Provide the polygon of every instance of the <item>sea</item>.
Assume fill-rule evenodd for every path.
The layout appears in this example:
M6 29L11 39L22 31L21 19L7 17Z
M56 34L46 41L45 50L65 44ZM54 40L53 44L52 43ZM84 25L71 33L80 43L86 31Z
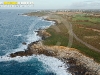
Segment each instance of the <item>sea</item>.
M0 9L0 75L71 75L67 70L68 66L60 60L56 58L52 57L50 57L43 55L38 55L26 56L21 57L19 56L13 58L9 57L9 54L12 53L19 51L22 51L26 49L29 43L36 41L41 40L41 37L37 36L37 33L34 31L37 31L39 29L44 29L49 27L55 23L53 21L49 21L45 20L41 17L33 16L22 15L20 14L31 12L36 12L36 10L30 10L12 9L14 10L8 9ZM27 45L24 45L21 43L26 42L27 44Z

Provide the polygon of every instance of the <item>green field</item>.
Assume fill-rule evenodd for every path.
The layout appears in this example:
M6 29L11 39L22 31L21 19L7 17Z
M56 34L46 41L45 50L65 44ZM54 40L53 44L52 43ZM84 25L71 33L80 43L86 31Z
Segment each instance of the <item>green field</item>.
M77 15L73 16L72 20L75 21L85 21L93 23L97 23L95 24L100 23L100 18L98 17L89 16L80 14L81 15Z
M95 47L96 48L100 49L100 18L99 17L91 16L82 15L78 14L80 15L76 15L73 17L72 15L70 21L73 25L73 30L76 35L81 39L91 45ZM96 30L98 31L93 31ZM86 37L88 38L85 38Z
M89 30L84 29L88 27L91 28L93 28L100 29L100 21L99 21L100 19L97 17L90 17L83 14L81 14L77 15L71 16L71 19L68 20L72 23L73 27L73 30L76 35L81 39L86 42L88 42L93 45L95 46L96 45L99 49L100 45L97 45L97 43L99 43L100 38L96 39L86 39L85 37L85 39L82 37L87 36L96 36L94 35L100 36L98 32L96 32ZM69 38L68 30L63 23L62 21L61 23L57 23L57 25L55 25L52 26L45 30L51 34L51 35L50 37L44 40L43 39L43 44L46 45L53 46L53 45L68 46ZM72 46L70 47L78 49L79 51L87 56L91 57L92 58L96 61L100 63L100 53L99 53L95 51L90 49L78 41L74 38L73 39ZM64 18L65 20L68 18L64 17L67 15L60 15L53 13L50 18L53 19L61 20L62 19L53 15L57 15ZM42 12L36 13L32 12L34 13L32 13L28 16L43 16L49 14L47 13ZM60 29L59 33L55 28L55 26L59 29ZM86 27L82 29L77 26L81 26Z
M46 29L48 33L49 32L52 36L43 41L44 44L46 45L50 45L51 46L51 45L59 45L59 44L56 44L60 42L60 44L61 46L68 46L68 41L69 41L69 34L68 34L68 30L67 29L64 29L65 28L64 25L62 23L60 23L56 25L60 29L61 29L60 32L58 32L53 28L53 26L51 26L50 28ZM73 41L72 46L70 47L78 49L81 52L84 54L92 58L96 61L98 62L100 62L100 53L99 53L88 48L88 47L85 46L86 46L75 40L75 37ZM81 36L81 34L86 35L87 34L87 35L89 34L89 35L94 35L97 34L94 32L94 33L91 33L91 31L88 32L88 34L87 31L85 32L86 34L81 33L84 31L84 29L83 30L81 30L81 32L80 32L80 30L76 28L75 27L73 29L76 30L76 32L78 32L77 34L79 34L79 32L80 32L80 35L79 36ZM62 16L62 15L61 15ZM88 40L87 40L88 41Z
M88 16L84 14L85 15L80 14L79 15L75 15L71 17L71 21L73 21L73 23L83 25L86 27L90 27L98 29L100 29L100 18L99 17L89 16L88 14Z
M47 32L49 32L52 36L43 41L44 44L47 45L51 46L52 45L57 45L59 44L56 44L60 42L60 46L68 46L68 41L69 39L67 34L65 37L64 33L65 35L64 31L62 35L62 33L59 33L55 32L55 30L51 28L49 28L48 27ZM73 43L72 48L75 48L82 52L84 54L92 58L94 58L95 61L100 62L100 53L94 51L88 48L79 42L74 39ZM62 25L62 27L63 27L63 26Z

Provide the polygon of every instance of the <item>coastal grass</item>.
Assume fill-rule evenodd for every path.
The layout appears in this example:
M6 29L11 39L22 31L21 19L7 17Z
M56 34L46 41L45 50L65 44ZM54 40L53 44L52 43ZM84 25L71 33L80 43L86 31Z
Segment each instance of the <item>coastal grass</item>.
M56 25L60 30L61 28L60 32L57 32L54 28L54 26L52 26L47 29L46 28L47 32L48 32L52 35L51 36L43 41L44 44L47 45L51 46L54 45L67 46L68 46L69 37L68 30L66 29L62 29L65 28L63 24L61 23L59 23ZM75 48L79 50L79 51L85 55L90 57L94 59L95 61L100 63L100 53L97 52L91 49L90 49L81 43L79 42L74 38L72 45L72 48ZM95 35L97 33L93 32L95 33L91 33L91 31L87 31L84 33L88 33L83 35ZM82 33L83 36L82 32L76 28L74 26L73 30L74 28L74 31L79 33L80 31L80 35L79 35L80 37ZM84 32L84 29L83 30Z
M57 45L64 46L68 47L68 39L69 41L68 35L64 36L66 35L62 35L62 33L59 33L55 32L55 30L51 28L49 28L48 27L47 32L49 32L52 36L48 38L43 41L44 45L49 45L50 46ZM87 56L88 56L94 59L95 61L100 63L100 53L97 52L92 50L93 49L90 49L84 45L74 39L74 40L72 44L72 48L75 48L79 50L79 51Z
M43 42L45 45L50 45L51 46L51 45L60 45L60 46L67 46L68 45L68 37L64 35L66 35L60 32L56 32L53 28L50 27L50 28L46 29L48 33L49 32L52 35L46 39ZM63 32L63 31L62 32ZM66 34L67 35L67 34Z
M91 16L87 15L83 14L85 15L81 14L77 14L79 15L74 15L72 19L74 21L86 21L94 23L100 23L100 18L98 17Z
M71 22L73 26L73 30L76 35L84 41L93 46L99 49L100 49L100 43L99 45L100 41L100 34L99 36L100 33L92 30L92 29L96 29L99 30L100 28L100 24L99 26L100 22L100 18L95 16L90 16L85 14L81 15L83 14L77 14L79 15L74 15L74 17L71 17L70 22ZM75 41L72 47L77 48L75 49L81 50L82 53L84 53L89 56L95 59L95 61L100 62L100 58L98 57L100 57L100 53L97 52L92 50L85 46L80 43L78 43L78 42L74 40ZM85 36L90 37L91 37L93 38L84 38ZM93 36L96 36L97 38L94 37L94 39ZM80 28L80 27L84 27L85 28ZM86 29L89 28L91 29Z
M71 17L70 21L74 24L79 25L81 25L85 27L93 28L100 29L100 17L91 16L83 15L81 14L80 16L80 14L78 15L71 16Z
M75 48L79 50L79 51L87 56L88 56L94 59L95 61L100 63L100 53L88 48L89 47L87 47L76 40L74 39L72 46L72 48Z
M48 14L48 12L41 11L39 12L40 11L36 12L25 13L22 15L34 16L43 16Z
M73 30L74 32L78 37L79 38L85 42L86 42L91 45L95 47L96 48L100 49L100 23L99 19L100 19L99 17L91 16L81 15L83 16L80 15L76 15L78 16L73 16L75 17L71 16L70 22L71 22L73 26ZM93 29L97 30L98 31L93 31ZM84 28L81 28L82 27Z

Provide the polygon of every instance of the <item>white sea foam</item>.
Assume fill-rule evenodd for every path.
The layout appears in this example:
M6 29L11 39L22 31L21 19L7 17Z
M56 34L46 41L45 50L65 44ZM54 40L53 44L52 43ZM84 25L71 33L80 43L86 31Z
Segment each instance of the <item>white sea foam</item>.
M22 34L17 34L19 35L13 35L16 36L19 37L17 36L22 36Z
M21 15L24 16L28 16L26 15Z
M30 43L41 39L41 37L37 36L37 33L33 31L33 34L28 34L27 37L27 43L29 44Z
M45 69L46 67L47 72L50 71L48 72L53 72L57 74L58 75L72 75L70 73L66 72L67 67L65 67L65 64L61 61L53 57L48 57L44 55L40 55L26 56L28 57L25 56L21 57L19 56L12 58L8 56L11 52L12 53L19 51L22 51L27 48L27 45L23 45L21 44L20 43L19 48L12 50L14 51L9 52L5 55L4 56L0 56L0 62L10 61L14 60L12 61L16 61L20 62L20 63L29 61L35 58L39 59L37 60L43 62ZM26 43L28 44L34 41L36 41L40 39L42 39L38 36L37 35L36 31L35 33L33 29L34 27L34 26L38 21L32 25L30 25L29 30L29 32L27 36L26 35L27 39L27 42ZM52 25L55 23L51 21L48 21L51 22L51 26ZM20 34L16 35L13 36L23 36ZM42 19L41 17L40 19ZM48 25L47 27L49 27Z
M6 56L0 56L0 62L8 61L12 61L12 60L20 62L25 62L30 60L32 58L30 57L23 56L23 57L18 56L14 58L8 57L10 56L4 55Z
M6 55L10 55L8 54L13 53L20 51L25 51L23 50L27 49L28 43L29 44L32 42L36 41L41 40L41 37L37 36L37 34L34 29L34 27L37 23L39 21L36 21L36 22L31 25L30 25L28 34L24 37L28 38L26 39L26 43L27 45L22 45L22 43L20 43L18 48L17 49L9 50L9 53L8 50ZM17 37L18 37L23 35L21 34L17 34L19 35L13 35Z
M14 53L20 51L25 51L26 48L27 50L27 45L23 45L21 43L17 49L16 49L5 51L7 52L6 55L8 55L12 53Z
M36 33L34 28L35 26L39 21L35 20L34 23L31 24L29 28L29 31L27 37L27 43L29 44L30 43L41 39L41 37L37 36L37 33Z
M5 61L13 61L11 60L18 61L20 63L32 60L32 59L37 58L39 62L40 61L43 62L45 69L46 67L47 72L53 72L57 74L58 75L70 75L72 74L68 73L66 69L68 68L64 66L66 65L62 62L62 61L58 59L53 57L49 57L44 55L32 55L34 56L29 56L25 57L27 56L20 57L18 56L14 58L9 57L5 56L0 57L0 62ZM47 66L48 66L48 67L47 68Z
M33 31L33 34L28 34L27 37L27 42L26 43L27 45L22 45L24 44L20 43L18 48L10 50L8 50L6 51L6 55L10 55L8 54L13 53L20 51L25 51L25 49L27 49L29 43L30 44L32 42L36 41L41 39L41 37L37 36L37 33Z
M11 50L7 50L7 54L5 55L10 55L8 54L13 53L20 51L25 51L23 50L27 49L28 44L30 44L32 42L36 41L41 40L41 37L37 36L37 32L35 32L34 27L39 21L40 20L41 20L45 20L41 17L37 18L40 19L38 20L33 21L35 22L33 23L29 26L29 31L27 35L26 36L27 39L26 40L27 45L22 45L22 43L20 43L18 48L16 49ZM22 36L22 34L21 34L16 34L18 35L13 35L17 37ZM43 28L47 28L51 25L48 26L42 26ZM48 21L52 24L50 25L54 24L54 22L52 21Z
M46 71L50 71L56 73L58 75L72 75L70 73L66 72L67 70L67 65L63 63L62 61L58 59L53 57L50 57L42 55L41 56L37 56L39 61L42 61L44 63L44 67L48 70ZM49 68L47 67L45 66L49 66ZM66 67L64 66L66 65Z

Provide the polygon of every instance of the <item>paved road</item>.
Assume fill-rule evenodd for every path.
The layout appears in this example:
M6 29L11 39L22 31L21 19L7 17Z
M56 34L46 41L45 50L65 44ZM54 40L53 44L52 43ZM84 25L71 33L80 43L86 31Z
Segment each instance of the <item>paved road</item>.
M85 42L76 36L77 35L73 32L72 25L71 23L67 21L67 16L65 20L65 18L62 18L66 16L60 17L62 16L55 15L55 16L60 18L61 22L67 27L69 34L69 42L68 46L71 47L73 42L73 38L75 38L75 39L83 44L89 48L95 51L100 52L100 50L89 44Z

